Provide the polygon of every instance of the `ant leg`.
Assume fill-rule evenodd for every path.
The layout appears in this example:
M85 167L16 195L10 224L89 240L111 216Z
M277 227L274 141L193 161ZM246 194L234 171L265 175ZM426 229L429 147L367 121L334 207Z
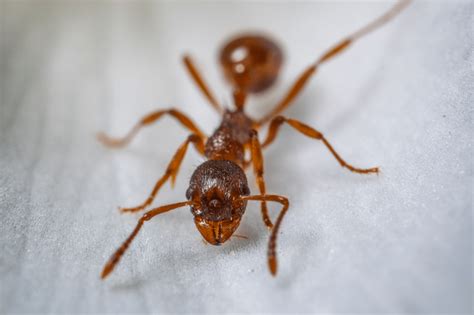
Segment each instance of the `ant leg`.
M187 201L163 206L153 209L145 213L139 220L136 227L130 235L115 252L109 259L102 271L101 276L102 279L106 278L110 274L125 252L128 248L130 244L136 236L145 222L157 215L183 206L192 205L193 201Z
M168 166L166 170L164 175L158 180L148 198L143 203L138 206L130 208L120 208L120 212L136 212L142 210L152 203L158 192L164 183L171 177L171 185L174 186L175 180L179 170L182 161L186 153L189 143L192 142L199 153L204 154L204 143L203 139L196 135L190 135L184 143L179 147Z
M255 195L253 196L245 196L240 198L243 200L272 201L282 204L282 209L279 214L275 224L272 230L268 245L268 253L267 251L268 259L268 264L270 271L273 276L276 276L277 270L276 244L277 235L282 221L289 207L289 202L287 198L282 196L276 195Z
M316 62L311 65L298 77L293 85L281 101L276 106L272 111L258 121L258 125L260 126L271 120L274 117L279 114L289 106L299 94L305 86L308 81L316 71L321 64L331 59L342 52L357 40L374 30L380 27L400 12L403 8L409 4L411 0L401 0L387 12L370 23L347 37L323 53L321 57Z
M166 114L170 115L176 119L185 127L193 133L197 135L202 138L206 138L200 130L186 115L179 111L175 109L171 108L172 109L161 110L153 112L145 116L131 129L127 135L122 138L112 138L103 133L99 133L97 136L98 140L108 147L116 147L114 148L122 147L128 144L139 130L144 126L154 123L156 121Z
M271 121L267 137L262 146L264 148L273 142L281 125L286 122L292 127L303 134L309 137L314 139L321 140L340 164L341 166L346 168L353 172L365 174L370 173L378 173L380 168L376 167L365 169L356 168L344 161L339 155L333 148L331 144L327 141L323 134L315 129L296 120L283 117L284 116L278 116Z
M256 130L252 130L251 135L251 159L253 166L254 172L259 190L262 195L266 195L266 190L264 178L263 176L264 172L264 162L260 142L258 138L258 133ZM262 218L264 222L268 229L272 229L273 225L268 215L268 211L266 203L263 199L261 203L261 208Z
M214 108L218 113L222 114L223 110L220 105L216 100L202 76L197 69L194 64L190 56L186 55L183 57L183 61L188 72L196 84L209 102Z

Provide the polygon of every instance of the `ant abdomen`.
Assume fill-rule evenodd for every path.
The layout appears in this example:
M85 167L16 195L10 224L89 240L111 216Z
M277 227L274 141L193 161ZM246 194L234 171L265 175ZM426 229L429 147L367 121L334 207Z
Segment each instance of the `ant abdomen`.
M221 50L220 57L220 62L223 68L226 79L234 86L235 90L239 90L250 93L257 93L268 89L277 79L283 59L282 51L276 43L270 39L261 35L256 35L246 34L234 38L227 42Z

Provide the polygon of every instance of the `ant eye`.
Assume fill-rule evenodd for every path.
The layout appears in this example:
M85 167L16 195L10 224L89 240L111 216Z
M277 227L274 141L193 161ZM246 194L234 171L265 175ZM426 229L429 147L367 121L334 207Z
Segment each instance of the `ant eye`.
M191 200L194 190L190 187L186 190L186 196L187 200Z
M241 195L246 195L244 196L250 195L250 191L247 185L242 185L241 188Z

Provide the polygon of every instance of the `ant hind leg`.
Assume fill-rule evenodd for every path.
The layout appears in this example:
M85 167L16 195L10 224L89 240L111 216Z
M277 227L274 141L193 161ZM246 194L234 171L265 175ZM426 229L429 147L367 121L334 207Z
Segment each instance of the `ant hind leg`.
M186 55L183 57L183 61L188 72L191 77L202 93L206 98L210 104L219 114L223 114L223 110L221 106L217 101L211 91L208 85L204 80L202 76L199 72L190 56Z
M257 126L262 126L290 106L306 85L308 81L317 71L320 65L328 61L347 49L350 45L369 33L379 28L395 16L407 6L412 0L401 0L388 11L359 30L344 38L335 45L326 50L316 61L305 69L295 81L281 101L267 114L257 122Z

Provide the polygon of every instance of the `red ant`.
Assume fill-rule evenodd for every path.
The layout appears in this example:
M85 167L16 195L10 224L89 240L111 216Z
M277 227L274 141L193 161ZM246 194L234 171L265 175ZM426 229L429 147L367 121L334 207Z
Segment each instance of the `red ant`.
M121 208L121 212L134 212L142 210L151 204L162 186L169 178L173 185L189 144L192 143L199 153L209 159L196 168L192 176L186 194L187 201L162 206L148 211L138 220L138 224L130 235L109 259L100 276L104 279L114 268L142 227L144 223L159 214L184 206L190 206L197 228L207 242L213 245L219 245L227 241L238 227L247 205L247 201L260 201L262 215L264 223L271 231L268 247L268 264L271 274L275 276L277 272L276 239L281 223L289 207L289 202L286 197L278 195L267 195L265 186L262 150L273 142L281 125L286 123L306 136L323 142L342 167L361 174L378 173L378 167L363 169L354 167L343 160L326 139L321 132L299 121L278 115L290 105L316 71L319 66L345 50L348 46L368 33L379 27L401 11L410 1L406 0L398 3L389 11L361 29L344 39L328 50L299 76L289 91L271 112L258 121L248 117L244 110L245 101L248 94L261 92L269 88L277 78L282 61L282 53L278 46L266 37L250 34L234 38L225 44L220 53L220 62L226 78L232 86L235 110L224 110L216 100L189 56L185 56L183 61L191 76L209 102L222 116L222 121L211 137L207 138L186 115L175 109L160 110L144 116L124 138L113 139L99 133L99 141L110 147L121 147L126 145L142 127L152 124L166 114L172 116L192 133L178 149L163 175L155 185L149 197L141 205L131 208ZM244 170L252 163L260 195L251 195ZM266 202L279 202L282 207L274 225L269 219ZM264 142L260 142L257 129L269 122L269 132ZM250 161L245 159L245 151L250 151Z

